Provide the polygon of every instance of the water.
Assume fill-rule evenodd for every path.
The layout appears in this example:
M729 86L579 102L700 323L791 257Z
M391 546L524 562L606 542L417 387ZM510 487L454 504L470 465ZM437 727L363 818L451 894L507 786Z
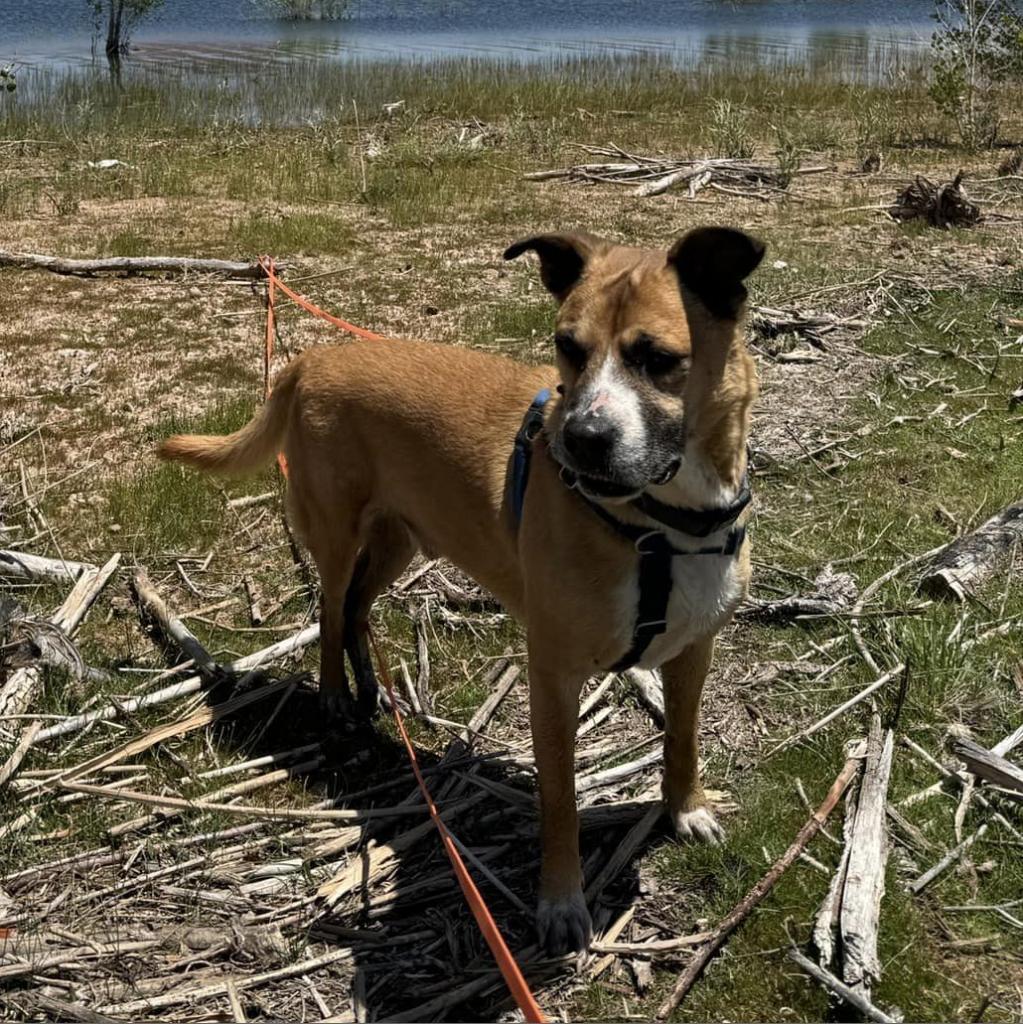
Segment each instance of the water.
M875 68L886 53L918 50L930 36L932 0L797 0L788 3L781 0L352 0L346 20L289 22L271 16L257 0L166 0L162 8L137 26L132 58L139 63L275 62L306 58L359 59L471 56L528 61L578 53L659 53L684 65L703 61L835 61ZM0 0L0 64L12 60L23 65L72 66L92 60L92 27L89 0Z

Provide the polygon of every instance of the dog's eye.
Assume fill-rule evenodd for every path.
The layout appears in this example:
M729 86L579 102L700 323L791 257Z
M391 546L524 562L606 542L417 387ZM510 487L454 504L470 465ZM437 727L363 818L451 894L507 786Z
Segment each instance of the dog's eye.
M582 367L585 363L587 355L585 348L579 344L572 332L562 331L555 334L554 342L557 349L572 366L578 369Z
M643 365L647 373L653 376L659 376L667 374L679 368L683 362L683 357L675 353L660 349L652 348L647 352L643 361Z
M623 353L623 358L627 364L654 377L666 375L679 368L687 358L683 355L660 347L653 338L642 333Z

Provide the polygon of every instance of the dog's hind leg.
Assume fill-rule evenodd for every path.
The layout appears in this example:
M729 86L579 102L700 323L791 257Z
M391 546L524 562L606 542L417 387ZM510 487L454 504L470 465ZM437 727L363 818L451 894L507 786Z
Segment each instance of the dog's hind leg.
M374 601L405 569L419 548L403 522L396 517L383 514L376 517L371 523L346 594L344 604L344 646L355 678L357 694L357 710L360 715L370 717L377 711L379 698L379 689L372 661L367 632L369 616Z
M713 658L714 641L712 637L705 637L688 646L675 658L662 667L665 713L663 793L668 814L679 838L717 844L724 836L707 802L699 775L699 719L702 690Z
M321 576L320 653L320 704L329 719L352 722L353 704L344 665L344 614L345 596L351 580L359 547L359 539L354 529L346 530L338 526L334 535L328 539L309 545Z

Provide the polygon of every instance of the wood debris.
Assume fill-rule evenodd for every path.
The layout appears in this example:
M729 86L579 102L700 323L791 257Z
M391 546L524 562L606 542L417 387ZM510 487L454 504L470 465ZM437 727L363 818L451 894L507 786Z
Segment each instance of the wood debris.
M906 221L922 219L932 226L944 229L975 226L984 219L980 209L968 199L962 187L963 172L961 170L951 182L938 185L921 175L917 175L914 179L898 196L887 212L896 221Z
M554 180L635 186L635 194L640 197L656 196L684 183L690 200L706 187L729 194L762 199L787 192L792 176L822 173L834 169L829 166L805 167L790 171L749 160L725 158L698 158L694 159L636 155L613 145L608 147L580 146L588 156L605 160L593 160L568 167L532 172L524 176L527 180L538 181Z

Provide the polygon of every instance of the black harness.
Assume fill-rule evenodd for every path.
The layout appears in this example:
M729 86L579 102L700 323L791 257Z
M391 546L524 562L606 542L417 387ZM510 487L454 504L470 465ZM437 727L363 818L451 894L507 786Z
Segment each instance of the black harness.
M673 558L687 556L735 557L740 551L746 535L746 525L736 525L736 520L752 500L747 474L743 479L739 495L727 507L712 509L693 509L668 505L644 493L628 503L631 507L651 519L688 536L702 538L731 526L722 545L685 550L676 548L664 532L621 520L577 489L580 498L613 530L633 545L638 555L638 607L629 651L609 668L617 673L636 665L654 638L666 631L668 605L673 583ZM550 397L549 389L544 389L533 400L516 435L509 477L509 500L516 528L521 519L533 446L544 425L543 409ZM570 488L575 489L575 477L563 467L560 476Z

